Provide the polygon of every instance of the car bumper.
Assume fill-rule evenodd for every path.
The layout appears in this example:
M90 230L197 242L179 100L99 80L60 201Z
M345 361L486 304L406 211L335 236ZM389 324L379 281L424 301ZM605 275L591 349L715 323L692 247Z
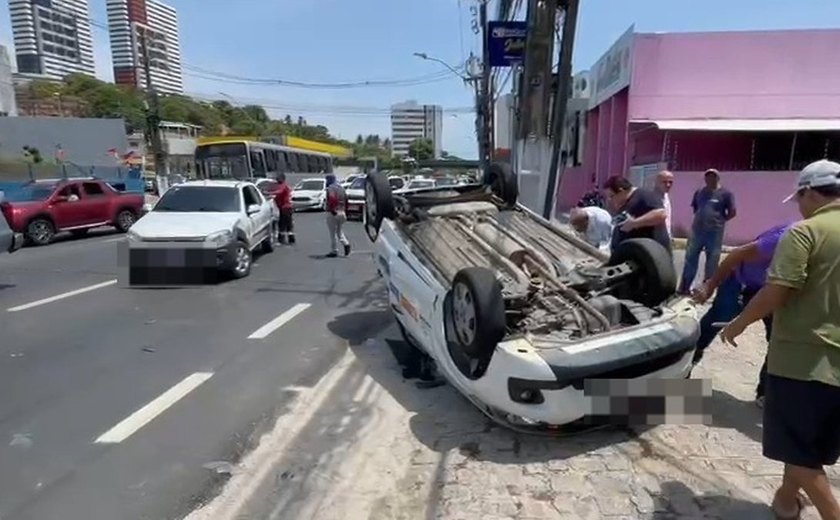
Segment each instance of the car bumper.
M308 209L313 209L320 208L323 203L319 200L308 200L306 201L292 201L293 209L297 210Z
M346 209L346 214L349 219L354 219L356 218L361 219L365 211L365 201L348 201Z
M218 282L218 273L232 268L235 263L235 243L217 247L210 247L198 242L194 243L129 243L124 250L122 265L128 267L128 285L192 285Z

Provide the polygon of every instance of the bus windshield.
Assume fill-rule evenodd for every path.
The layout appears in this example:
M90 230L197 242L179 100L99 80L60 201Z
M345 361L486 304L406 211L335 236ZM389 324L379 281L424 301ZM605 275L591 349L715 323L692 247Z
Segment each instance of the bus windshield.
M203 145L196 148L195 156L198 170L201 176L208 179L243 179L252 177L247 157L247 146L243 143L228 143L226 144L219 144Z

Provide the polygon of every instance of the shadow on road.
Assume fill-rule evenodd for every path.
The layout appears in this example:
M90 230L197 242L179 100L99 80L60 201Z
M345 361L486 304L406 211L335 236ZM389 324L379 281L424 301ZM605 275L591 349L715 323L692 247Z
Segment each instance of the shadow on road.
M639 433L623 428L605 429L567 436L539 436L515 432L498 425L484 415L455 389L448 385L436 388L419 389L413 380L403 379L399 360L404 360L410 348L402 339L389 310L344 314L328 324L330 331L348 341L352 350L367 373L407 410L414 413L410 421L410 430L422 444L435 451L446 454L453 449L464 457L504 464L516 464L566 459L618 443L633 441Z
M711 400L712 414L712 425L717 427L734 429L758 443L762 443L762 411L751 401L743 401L723 391L714 390Z
M772 511L766 504L757 503L727 495L715 494L696 494L687 486L683 483L678 481L669 481L662 484L660 492L653 495L655 512L650 516L651 520L676 520L684 518L713 518L721 520L762 520L775 518Z

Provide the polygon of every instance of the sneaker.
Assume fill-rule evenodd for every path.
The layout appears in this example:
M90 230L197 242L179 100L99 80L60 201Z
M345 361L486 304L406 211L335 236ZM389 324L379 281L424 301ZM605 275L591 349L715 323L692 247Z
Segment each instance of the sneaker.
M294 234L290 234L288 238L289 245L290 244L295 244L296 241L295 236Z
M334 258L338 256L338 253L336 252L331 252L326 255L327 258Z
M344 255L347 256L350 254L351 249L351 245L348 243L349 244L344 244Z
M763 409L764 408L765 400L765 396L759 396L761 397L757 397L755 401L756 406Z

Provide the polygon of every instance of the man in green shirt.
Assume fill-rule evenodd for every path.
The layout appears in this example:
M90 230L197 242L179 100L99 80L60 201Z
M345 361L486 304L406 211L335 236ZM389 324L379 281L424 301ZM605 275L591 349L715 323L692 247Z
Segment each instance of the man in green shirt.
M824 470L824 466L834 465L840 457L840 163L824 160L809 164L800 174L797 189L786 201L795 200L804 219L790 227L777 246L764 287L751 301L739 316L721 331L723 342L737 346L735 339L751 324L773 313L773 331L768 348L768 373L763 424L763 455L785 464L783 481L774 498L772 506L777 518L798 518L805 503L799 491L803 489L824 519L840 520L840 509Z

